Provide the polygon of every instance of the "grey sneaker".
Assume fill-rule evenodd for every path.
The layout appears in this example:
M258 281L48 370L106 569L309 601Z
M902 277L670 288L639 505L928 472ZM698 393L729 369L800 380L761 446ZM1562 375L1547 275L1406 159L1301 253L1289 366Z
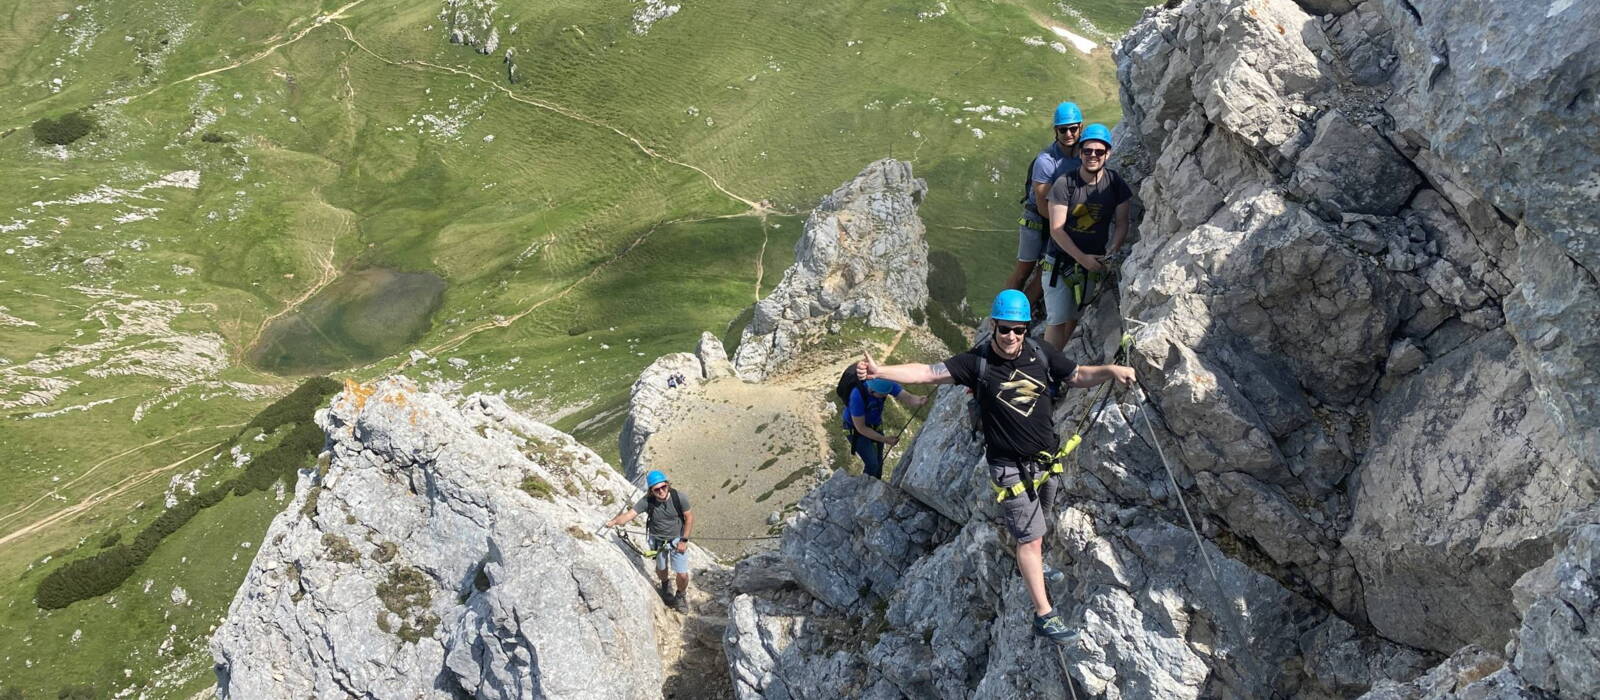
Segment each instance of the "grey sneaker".
M1057 613L1053 612L1044 617L1035 616L1033 624L1033 633L1037 636L1044 637L1057 644L1066 644L1076 637L1076 633L1069 629Z
M681 592L671 597L671 607L676 610L682 612L686 607L686 593Z

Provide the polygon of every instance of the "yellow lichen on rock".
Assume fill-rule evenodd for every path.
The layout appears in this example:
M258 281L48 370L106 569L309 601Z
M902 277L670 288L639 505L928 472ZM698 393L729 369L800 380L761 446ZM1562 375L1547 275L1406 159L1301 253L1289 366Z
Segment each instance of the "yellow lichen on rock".
M366 402L376 391L377 387L373 384L363 384L347 378L343 380L344 388L343 400L353 402L358 413L364 407Z

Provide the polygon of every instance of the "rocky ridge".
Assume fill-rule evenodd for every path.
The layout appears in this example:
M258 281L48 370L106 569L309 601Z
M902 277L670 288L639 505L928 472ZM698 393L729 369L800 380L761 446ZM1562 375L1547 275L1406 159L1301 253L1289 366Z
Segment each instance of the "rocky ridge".
M1118 397L1086 432L1047 546L1047 561L1067 574L1052 595L1082 639L1063 651L1080 698L1292 697L1459 698L1595 697L1598 693L1595 566L1597 311L1594 270L1596 123L1592 117L1600 7L1564 2L1529 12L1485 0L1325 2L1233 0L1154 8L1116 48L1126 121L1118 126L1118 168L1135 183L1144 213L1115 298L1105 297L1087 321L1079 361L1110 357L1127 327L1141 387ZM1068 697L1067 680L1027 629L1026 597L985 493L981 453L967 423L963 391L945 388L889 486L840 473L805 500L779 551L759 563L784 576L737 575L725 646L739 697ZM1056 416L1065 429L1086 413L1097 394L1071 392ZM1199 533L1188 532L1183 506L1194 511Z
M733 362L739 377L757 382L785 368L805 345L846 319L858 318L875 327L901 329L914 325L912 315L920 312L927 303L928 250L917 209L926 191L926 182L913 177L910 163L885 158L868 165L860 174L825 197L805 222L805 232L795 246L795 261L771 293L757 303L751 323L744 329Z
M321 470L303 472L292 505L273 521L212 645L222 697L316 697L657 698L678 673L665 659L679 642L676 614L663 611L644 561L593 531L640 493L597 456L566 435L517 413L495 396L452 398L420 391L403 377L349 388L316 416L330 438ZM697 577L720 568L696 547L690 557ZM598 667L626 668L628 673L594 673Z
M709 380L733 376L733 368L722 342L710 332L703 332L694 353L673 353L659 357L643 370L630 389L629 410L619 435L619 448L625 477L637 485L642 485L642 475L638 472L648 439L660 430L673 402L674 387L668 385L670 377L681 376L687 386L697 386Z

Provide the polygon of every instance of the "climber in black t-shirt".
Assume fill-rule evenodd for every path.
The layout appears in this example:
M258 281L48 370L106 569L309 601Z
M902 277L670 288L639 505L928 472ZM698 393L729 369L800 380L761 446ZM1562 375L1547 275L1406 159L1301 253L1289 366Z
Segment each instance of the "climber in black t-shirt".
M1026 339L1032 309L1024 293L1006 289L995 299L991 312L995 331L988 342L939 363L880 366L868 355L856 366L860 379L882 378L906 384L961 384L975 391L991 479L1001 500L1002 516L1009 531L1017 541L1015 558L1035 608L1034 633L1060 643L1071 634L1050 604L1043 577L1042 541L1056 484L1049 470L1039 470L1043 459L1054 461L1058 443L1053 422L1052 388L1059 384L1079 388L1096 386L1112 379L1126 386L1134 381L1134 370L1121 365L1077 366L1051 345Z
M1054 182L1048 194L1049 244L1041 270L1045 270L1046 341L1059 349L1064 349L1084 311L1084 307L1106 281L1105 259L1117 256L1127 236L1130 225L1132 190L1117 172L1105 166L1111 152L1111 131L1102 124L1089 124L1080 139L1081 160L1077 169L1062 173Z

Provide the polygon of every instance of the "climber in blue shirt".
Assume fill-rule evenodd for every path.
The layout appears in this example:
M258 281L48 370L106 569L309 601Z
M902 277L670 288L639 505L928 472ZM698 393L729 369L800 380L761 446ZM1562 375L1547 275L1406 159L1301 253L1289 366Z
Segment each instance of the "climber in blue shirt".
M852 452L861 458L864 466L863 473L874 478L882 478L883 445L895 445L899 436L889 437L880 432L885 401L886 397L893 396L904 405L914 409L923 405L928 398L904 392L899 384L888 380L875 379L860 383L852 393L843 415L843 427L849 432Z

